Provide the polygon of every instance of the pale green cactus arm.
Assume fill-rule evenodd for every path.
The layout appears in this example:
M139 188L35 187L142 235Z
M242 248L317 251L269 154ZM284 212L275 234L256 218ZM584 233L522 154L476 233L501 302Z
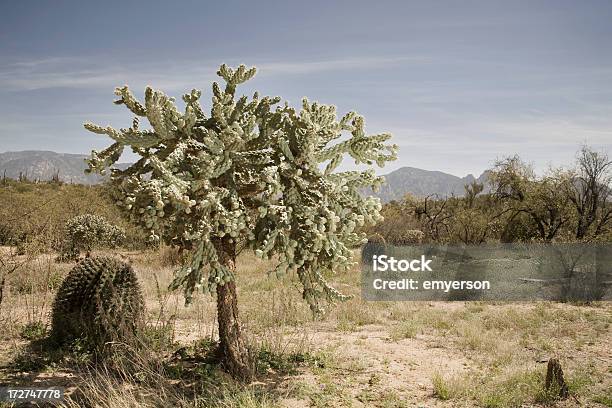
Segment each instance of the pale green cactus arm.
M132 129L125 129L117 130L109 126L108 127L104 127L89 123L85 123L84 127L91 132L99 134L106 134L117 142L123 145L129 145L133 147L144 149L156 146L161 142L160 137L155 133L151 131L139 131Z
M122 87L117 87L115 90L115 94L121 97L121 99L115 101L115 104L125 104L128 109L138 116L146 117L146 110L144 106L138 101L136 99L129 89L127 85Z
M360 226L377 222L381 206L378 199L359 195L363 187L379 185L382 181L370 168L364 171L335 172L345 155L368 167L375 163L380 166L395 158L397 146L386 144L390 134L366 136L363 118L352 111L338 120L335 106L311 103L304 98L300 112L287 105L279 106L279 97L235 97L236 87L255 76L255 68L239 67L235 69L222 65L217 74L227 83L224 89L214 82L210 116L206 117L199 102L201 91L195 90L183 96L185 107L184 113L179 112L172 98L151 88L145 89L145 103L138 102L127 87L117 88L118 103L124 104L138 117L146 117L152 130L139 130L137 119L131 128L118 130L86 123L87 130L110 136L116 142L103 152L93 153L89 163L91 171L101 171L115 162L125 145L143 157L127 171L113 170L112 181L123 195L121 204L133 220L151 230L151 238L169 241L191 251L191 259L178 271L172 287L184 287L186 300L190 300L195 289L206 291L235 278L220 261L218 242L241 242L265 259L278 254L277 275L295 271L304 288L304 297L314 311L321 311L320 299L341 300L346 298L328 284L325 275L352 265L352 247L366 238L357 231Z
M110 146L106 149L100 152L92 151L90 158L85 161L88 163L88 168L85 172L89 173L93 171L97 172L101 174L105 174L107 168L111 167L120 157L123 152L123 144L116 142Z

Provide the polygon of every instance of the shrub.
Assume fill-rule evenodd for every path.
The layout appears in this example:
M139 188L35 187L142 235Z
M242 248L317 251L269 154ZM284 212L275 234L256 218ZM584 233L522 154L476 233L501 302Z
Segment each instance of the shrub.
M95 247L115 247L121 244L125 239L125 230L106 221L105 217L91 214L85 214L69 219L65 226L66 234L60 257L62 259L77 259L82 251L86 251L88 256Z

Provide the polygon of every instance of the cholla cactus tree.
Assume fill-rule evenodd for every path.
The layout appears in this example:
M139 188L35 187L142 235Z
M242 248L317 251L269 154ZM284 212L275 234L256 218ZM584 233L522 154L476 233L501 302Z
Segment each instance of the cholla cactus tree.
M104 217L98 215L88 214L84 214L72 218L67 221L65 227L65 237L62 250L61 259L77 259L82 251L86 251L87 257L93 249L97 247L115 247L120 244L125 238L125 231L121 228L108 222Z
M142 158L125 171L113 169L111 179L124 198L118 203L131 214L132 219L149 229L153 239L162 239L190 251L191 258L177 273L171 287L183 287L187 303L195 290L217 292L220 345L226 368L236 377L250 377L252 373L238 318L235 278L235 259L239 248L252 248L259 257L267 259L277 254L276 275L295 271L303 286L303 296L315 312L321 311L321 300L341 300L346 298L327 283L325 275L351 266L351 247L363 241L364 236L355 231L359 226L375 223L379 218L380 202L377 198L360 196L359 189L380 185L383 181L371 168L374 163L383 166L386 161L395 159L396 146L385 144L390 134L365 135L363 118L352 111L338 120L335 107L303 100L301 111L280 103L280 97L235 97L236 87L254 76L257 70L242 65L234 70L223 64L217 73L226 83L224 89L214 82L211 115L205 114L199 102L201 92L195 89L183 96L184 111L180 112L173 99L147 86L144 103L139 102L126 87L116 88L117 104L123 104L136 115L131 128L117 129L86 123L86 129L112 138L115 142L104 151L92 153L89 163L90 171L103 172L117 161L126 145ZM335 171L346 155L369 168L363 171ZM146 118L153 128L145 130L139 128L140 118Z

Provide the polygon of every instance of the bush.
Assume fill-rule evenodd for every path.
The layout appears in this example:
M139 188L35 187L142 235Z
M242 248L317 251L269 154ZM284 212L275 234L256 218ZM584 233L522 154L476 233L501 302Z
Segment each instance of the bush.
M62 260L67 259L75 259L79 257L81 251L86 251L88 255L94 248L103 247L115 248L125 240L125 230L115 225L111 224L103 217L91 214L85 214L69 219L65 227L66 233L60 257Z

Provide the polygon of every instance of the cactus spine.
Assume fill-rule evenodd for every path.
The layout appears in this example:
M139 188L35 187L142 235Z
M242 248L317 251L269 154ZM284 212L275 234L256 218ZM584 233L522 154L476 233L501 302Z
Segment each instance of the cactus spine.
M131 266L111 257L87 257L72 269L61 284L54 302L52 312L52 326L51 337L58 344L71 342L75 340L84 340L90 348L100 350L108 341L132 341L144 318L144 302L135 273Z

